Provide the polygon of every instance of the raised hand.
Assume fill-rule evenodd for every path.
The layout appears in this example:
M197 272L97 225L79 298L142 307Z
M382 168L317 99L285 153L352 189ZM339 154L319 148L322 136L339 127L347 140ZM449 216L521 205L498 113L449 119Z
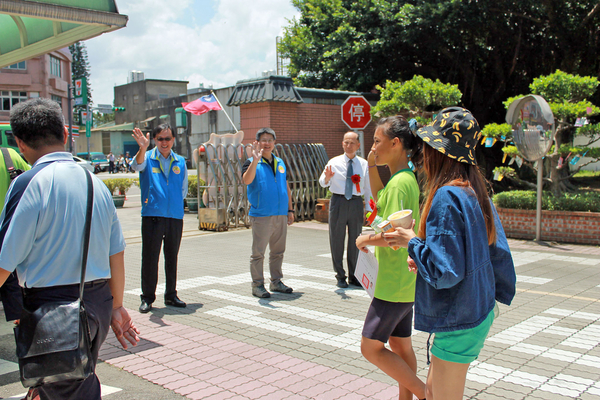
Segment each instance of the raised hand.
M139 146L142 151L145 152L148 147L150 143L150 133L148 133L145 137L142 131L138 128L134 128L132 136L135 139Z
M332 167L331 165L327 165L324 172L325 174L325 183L328 184L333 176L335 175L335 172L333 172Z
M254 141L252 145L252 155L255 161L260 161L262 157L263 149L260 148L260 145L258 141Z
M123 306L112 310L111 325L114 333L118 340L125 349L127 349L127 340L135 347L140 340L138 336L140 332L134 325L128 312Z
M374 155L373 151L370 151L367 158L368 164L369 166L373 166L376 165L375 157L375 153Z

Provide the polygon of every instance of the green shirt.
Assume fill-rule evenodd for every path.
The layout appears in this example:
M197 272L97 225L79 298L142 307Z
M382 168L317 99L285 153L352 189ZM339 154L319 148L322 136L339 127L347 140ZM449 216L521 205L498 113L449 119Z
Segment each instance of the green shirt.
M408 270L407 258L409 253L405 247L395 251L388 247L375 247L375 255L379 264L379 270L374 295L378 299L390 302L414 302L416 275ZM403 169L393 175L385 187L379 191L377 205L378 215L385 219L395 212L401 210L403 205L404 209L411 209L416 222L415 229L419 224L419 188L414 173L409 169Z
M2 152L0 152L0 201L1 199L0 207L0 211L3 210L6 194L11 183L9 173L8 173ZM11 157L15 169L20 169L24 171L28 170L31 168L21 157L17 152L12 149L8 148L9 153Z

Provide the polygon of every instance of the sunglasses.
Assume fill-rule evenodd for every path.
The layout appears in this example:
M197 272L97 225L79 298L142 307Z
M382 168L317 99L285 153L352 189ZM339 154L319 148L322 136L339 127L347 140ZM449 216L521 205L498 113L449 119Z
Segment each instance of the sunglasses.
M172 140L174 138L172 137L167 138L163 137L158 138L154 139L159 142L167 142Z

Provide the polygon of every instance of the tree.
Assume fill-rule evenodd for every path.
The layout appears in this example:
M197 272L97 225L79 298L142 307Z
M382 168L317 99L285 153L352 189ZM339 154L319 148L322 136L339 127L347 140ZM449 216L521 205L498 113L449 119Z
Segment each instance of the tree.
M457 85L463 94L463 105L471 110L481 123L501 120L504 112L500 104L502 100L515 94L526 92L532 78L558 69L583 75L596 75L600 68L600 5L597 0L566 1L562 0L499 0L495 1L415 0L401 2L389 0L293 0L293 4L300 12L300 17L290 21L280 45L281 54L290 59L289 72L300 86L370 91L388 80L403 81L416 75Z
M547 167L546 181L550 184L553 194L558 195L565 191L574 191L575 187L569 183L569 179L584 166L600 160L600 123L587 124L577 127L577 119L586 118L600 113L600 109L589 100L595 93L599 84L598 79L594 77L573 75L558 70L552 74L535 78L530 86L531 93L544 97L549 104L554 116L556 128L554 143L544 163L538 163L537 168ZM512 158L520 156L517 146L509 145L512 141L511 128L509 124L488 124L481 130L484 136L505 141L504 153ZM512 167L501 166L494 169L497 173L523 184ZM507 109L513 101L522 96L516 96L505 101L504 104ZM584 163L578 160L584 155L591 158L588 162ZM580 145L573 145L575 137L582 139ZM535 187L532 183L524 186Z
M404 82L397 82L387 81L385 87L377 86L377 89L381 91L381 96L379 102L371 109L371 113L376 116L382 117L400 114L408 114L417 117L420 123L425 124L429 122L428 119L432 113L426 113L427 110L437 111L450 106L459 105L462 95L457 85L445 84L437 80L435 82L421 76L414 76L412 79Z
M90 68L88 60L87 50L84 42L77 42L72 45L68 47L72 55L73 60L71 65L72 79L72 87L75 87L75 80L78 78L85 77L87 82L87 96L88 104L93 104L91 91L90 74ZM83 108L82 106L77 108Z

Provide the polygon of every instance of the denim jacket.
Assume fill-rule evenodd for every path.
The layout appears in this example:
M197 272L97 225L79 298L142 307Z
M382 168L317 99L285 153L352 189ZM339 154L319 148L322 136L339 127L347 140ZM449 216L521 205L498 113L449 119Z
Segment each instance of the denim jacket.
M409 254L418 266L415 301L415 329L428 332L443 332L467 329L479 325L493 309L496 300L509 306L515 294L516 278L514 266L504 231L496 211L492 203L497 239L496 244L489 246L488 242L484 217L474 192L470 189L453 186L444 186L435 193L426 222L426 240L416 237L410 240L408 246Z

